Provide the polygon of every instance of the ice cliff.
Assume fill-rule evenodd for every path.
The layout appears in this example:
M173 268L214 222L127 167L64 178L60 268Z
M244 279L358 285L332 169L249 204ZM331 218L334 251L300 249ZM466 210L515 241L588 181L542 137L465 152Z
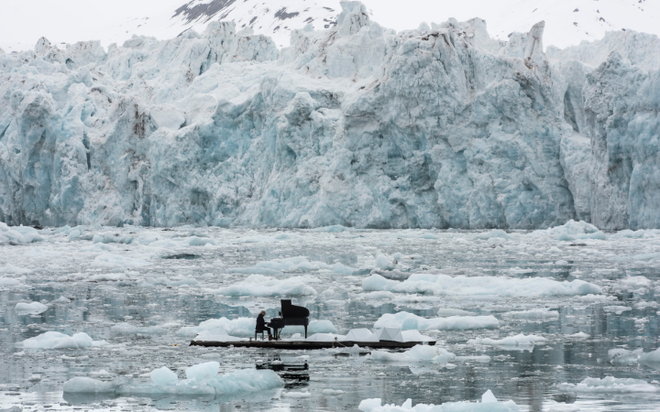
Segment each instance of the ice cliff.
M371 21L361 3L345 2L336 27L326 31L294 30L290 47L278 51L272 39L246 31L236 32L233 23L213 23L201 34L190 31L166 42L140 36L105 51L97 42L76 43L61 50L42 38L31 52L0 53L0 220L12 225L125 224L172 226L177 224L300 227L339 225L373 228L435 227L533 229L557 225L579 218L604 229L660 228L660 39L631 31L608 34L602 41L543 53L543 21L524 34L513 33L507 43L490 39L482 19L420 26L418 30L395 33Z

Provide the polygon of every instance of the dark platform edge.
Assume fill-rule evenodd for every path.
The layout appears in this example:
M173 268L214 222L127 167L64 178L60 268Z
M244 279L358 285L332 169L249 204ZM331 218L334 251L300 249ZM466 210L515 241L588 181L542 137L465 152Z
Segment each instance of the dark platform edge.
M411 348L417 345L435 345L436 341L422 342L399 342L389 341L369 342L347 341L318 342L314 341L241 341L231 342L209 341L198 341L192 340L189 346L220 347L255 348L295 350L309 350L339 348L350 348L356 345L363 348L382 349L406 349Z

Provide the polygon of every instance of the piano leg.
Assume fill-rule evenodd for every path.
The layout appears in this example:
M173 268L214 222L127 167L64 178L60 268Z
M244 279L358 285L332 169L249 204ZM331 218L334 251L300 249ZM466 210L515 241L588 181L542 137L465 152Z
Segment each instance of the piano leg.
M304 325L305 333L305 339L307 339L307 325Z

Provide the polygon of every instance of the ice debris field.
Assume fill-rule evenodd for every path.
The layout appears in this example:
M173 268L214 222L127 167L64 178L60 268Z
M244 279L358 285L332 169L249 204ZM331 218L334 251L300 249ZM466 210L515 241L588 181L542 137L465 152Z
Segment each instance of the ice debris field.
M310 27L292 31L290 46L279 49L271 38L236 28L233 22L213 22L201 33L189 30L168 41L139 36L106 49L94 41L69 44L64 51L43 37L30 51L0 54L0 221L13 225L137 225L166 227L179 225L311 228L335 225L363 228L543 229L581 219L603 230L660 228L659 109L660 41L656 35L625 31L608 32L602 40L562 49L543 47L544 22L531 25L526 33L511 33L506 42L489 37L485 20L449 21L397 33L371 20L363 4L344 1L335 27L317 32Z
M278 411L302 410L419 411L657 411L660 407L659 271L660 230L603 232L587 222L574 222L537 231L369 230L333 226L307 230L202 228L190 226L166 228L83 226L36 229L29 227L0 225L0 371L0 408L71 410L209 410ZM282 351L251 348L208 348L188 345L191 339L233 341L253 339L256 315L264 308L267 319L276 317L283 297L310 309L309 341L338 341L336 349ZM341 341L377 341L386 330L393 341L437 342L397 351L341 346ZM285 327L283 339L303 340L302 327Z

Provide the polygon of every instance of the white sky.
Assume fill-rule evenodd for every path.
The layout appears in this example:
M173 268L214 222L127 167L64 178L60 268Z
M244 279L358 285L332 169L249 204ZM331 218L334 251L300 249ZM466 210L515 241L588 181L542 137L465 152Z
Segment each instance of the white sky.
M546 20L545 45L552 44L562 47L579 43L582 39L593 40L601 37L606 30L618 30L625 28L660 34L660 0L603 0L363 0L373 13L373 19L385 27L401 30L417 28L422 21L440 23L452 16L462 21L475 17L486 18L490 35L504 40L511 31L526 31L539 20ZM186 0L1 0L5 4L0 5L0 47L7 51L31 49L39 38L44 36L54 43L72 43L83 40L100 40L106 48L111 42L122 43L133 34L148 35L163 39L176 36L181 30L181 25L173 25L170 19L175 9L188 1ZM327 0L330 5L339 1ZM286 0L277 0L285 5Z

